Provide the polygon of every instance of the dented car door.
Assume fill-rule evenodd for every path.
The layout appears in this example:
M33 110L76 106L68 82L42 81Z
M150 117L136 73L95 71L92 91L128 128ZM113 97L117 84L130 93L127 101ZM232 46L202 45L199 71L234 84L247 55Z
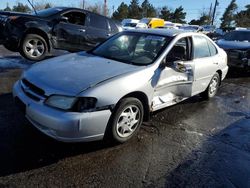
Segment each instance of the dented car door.
M195 64L194 81L192 88L193 95L195 95L205 90L210 82L214 74L218 69L219 71L219 63L221 60L221 58L218 53L216 49L212 43L209 40L202 36L194 36L192 37L193 45L193 60Z
M164 61L163 66L159 67L160 71L160 75L155 89L152 108L155 110L162 108L162 107L171 105L176 103L188 97L192 96L192 86L194 79L194 67L195 65L191 58L191 50L192 46L191 38L186 37L181 39L175 44L166 57Z
M54 26L53 30L55 38L55 44L56 48L70 50L83 50L85 49L83 45L85 41L86 35L87 25L86 27L87 21L86 23L87 19L86 18L87 14L77 11L69 11L71 12L64 13L61 17L59 23Z

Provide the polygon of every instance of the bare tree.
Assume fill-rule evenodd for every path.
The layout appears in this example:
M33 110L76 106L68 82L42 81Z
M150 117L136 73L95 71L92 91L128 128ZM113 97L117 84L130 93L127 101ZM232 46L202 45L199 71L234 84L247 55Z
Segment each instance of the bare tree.
M37 3L39 2L35 3L35 5L34 6L36 10L40 10L50 8L54 6L52 3L41 2Z

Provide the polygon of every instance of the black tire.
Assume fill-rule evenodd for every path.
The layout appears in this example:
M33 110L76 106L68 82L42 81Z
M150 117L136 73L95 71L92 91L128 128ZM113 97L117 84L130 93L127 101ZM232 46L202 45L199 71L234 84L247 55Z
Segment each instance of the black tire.
M212 78L206 90L203 92L201 94L202 97L207 100L215 96L218 90L220 83L221 79L219 74L216 72ZM216 81L216 85L215 83Z
M19 51L22 56L29 60L35 61L39 61L45 59L48 53L48 45L46 41L42 36L35 34L27 34L22 41L20 45L20 49ZM27 45L32 43L33 40L34 42L33 43L34 47L33 51L36 51L32 53L31 48L32 47L26 47L29 46ZM35 41L38 41L37 44ZM35 50L37 49L38 51Z
M110 138L117 143L122 143L126 142L132 138L138 131L143 121L143 117L144 113L143 106L140 100L130 97L132 98L125 98L121 100L115 109L112 115L108 125L105 137L110 139ZM131 118L130 116L124 117L122 115L123 112L129 113L130 112L125 110L132 106L132 111L136 111L137 108L138 112L136 116L133 116L131 112ZM124 126L119 127L118 124L119 120L121 124L122 121L126 123L122 123ZM131 129L125 131L125 128L130 128ZM136 121L138 122L134 124L134 125L132 124ZM125 132L123 136L121 132ZM132 130L129 134L130 130Z

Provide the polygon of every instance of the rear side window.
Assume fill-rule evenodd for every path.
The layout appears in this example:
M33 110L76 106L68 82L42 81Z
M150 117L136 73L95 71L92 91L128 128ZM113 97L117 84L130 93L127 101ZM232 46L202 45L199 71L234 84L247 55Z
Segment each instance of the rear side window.
M107 30L108 30L108 27L106 18L98 15L91 14L90 19L90 26L93 27L100 29Z
M115 21L109 20L108 20L110 27L111 32L114 32L115 33L119 31L115 23L113 22Z
M217 53L217 49L214 45L213 43L212 45L212 41L211 43L208 39L207 41L209 48L211 56L215 56Z
M208 57L210 56L210 52L206 38L205 38L201 36L193 36L194 52L194 58L201 58Z

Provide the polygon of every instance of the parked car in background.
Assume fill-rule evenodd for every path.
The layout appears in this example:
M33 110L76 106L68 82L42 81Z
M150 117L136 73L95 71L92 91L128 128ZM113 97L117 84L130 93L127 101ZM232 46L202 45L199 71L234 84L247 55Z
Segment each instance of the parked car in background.
M203 31L203 28L201 26L197 25L185 25L178 28L186 31L195 32L199 32Z
M153 28L162 27L166 24L165 23L164 19L156 18L142 18L139 22L137 27L139 27L140 24L146 24L148 28Z
M179 23L174 23L167 21L165 21L164 24L164 28L174 29L178 29L182 26L184 25Z
M135 29L137 24L138 22L139 24L139 20L135 19L124 19L122 22L122 27L124 30Z
M228 70L226 53L205 35L197 33L191 33L174 30L152 29L148 30L136 30L124 31L115 35L93 49L87 52L74 53L50 59L34 65L29 69L25 71L20 79L14 86L13 95L17 103L21 106L30 122L43 133L58 140L68 142L74 142L100 140L106 137L121 143L126 142L137 133L143 120L148 120L150 113L175 104L200 93L204 97L208 99L215 95L221 82L225 77Z
M149 26L145 23L140 22L136 25L136 29L147 29L148 27Z
M201 31L205 34L214 33L216 29L217 28L213 25L203 25L201 26L203 29L203 31Z
M0 35L4 46L9 50L18 52L27 59L36 61L44 59L52 49L61 49L71 51L89 50L99 43L121 30L121 26L113 20L108 18L82 9L62 7L57 7L55 8L51 8L39 11L37 13L29 14L10 12L0 12Z
M234 67L238 67L248 69L250 68L250 30L235 30L224 35L221 39L217 41L217 44L227 52L228 56L228 62L229 66Z

